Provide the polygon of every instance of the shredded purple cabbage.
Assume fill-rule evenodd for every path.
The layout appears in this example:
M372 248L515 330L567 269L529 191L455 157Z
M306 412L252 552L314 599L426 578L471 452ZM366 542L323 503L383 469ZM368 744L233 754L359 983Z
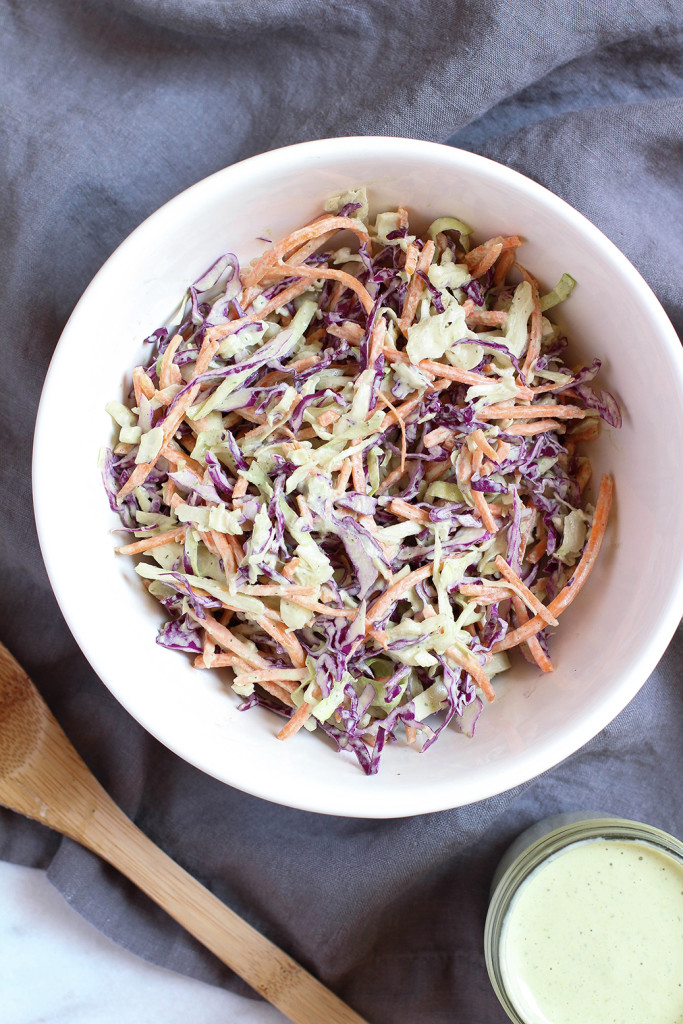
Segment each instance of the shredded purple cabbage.
M601 366L598 358L574 373L563 362L567 342L557 329L545 331L534 373L525 381L522 370L527 349L502 328L457 340L451 346L481 344L480 387L453 380L453 364L444 353L442 382L434 386L435 374L401 377L392 347L420 362L407 343L412 339L410 323L403 323L407 294L422 288L415 317L441 315L453 301L506 312L518 286L507 281L493 287L494 268L452 292L435 287L427 272L405 272L406 225L388 234L388 245L360 235L357 260L329 242L298 257L323 275L308 290L262 320L252 305L256 292L269 302L302 278L271 274L247 288L236 256L228 251L190 285L171 323L145 338L150 356L144 370L153 388L160 388L161 360L173 337L182 336L172 362L181 371L180 384L141 400L128 396L137 432L123 433L102 458L102 479L110 508L121 517L121 530L143 541L171 530L171 538L144 553L144 574L167 615L156 640L162 647L192 655L201 668L206 645L239 653L233 672L236 686L247 670L263 665L282 673L269 692L264 685L240 702L240 711L260 706L289 720L303 701L318 709L328 700L328 712L310 720L368 774L375 774L386 745L406 735L426 752L450 725L470 735L483 706L481 668L493 674L505 667L497 657L509 634L519 624L504 589L499 601L489 585L502 580L495 565L496 552L541 600L550 601L569 583L582 552L565 555L567 514L573 509L589 509L580 487L581 463L571 437L583 428L568 419L545 431L525 434L518 424L532 421L489 414L502 374L513 375L520 389L553 381L553 374L565 374L549 391L523 391L507 402L538 405L566 394L567 401L597 414L609 427L621 426L621 415L615 397L592 384ZM438 234L434 261L468 258L458 231ZM135 437L162 434L162 447L147 465ZM448 652L448 643L466 645L472 659L471 674ZM203 373L195 373L199 353L213 340L232 336L231 345L213 343ZM386 349L372 353L373 330L386 325ZM363 295L339 280L336 267L355 274ZM462 592L464 585L489 587L487 598ZM531 563L529 550L545 538L545 552ZM401 588L401 580L416 569L422 570L412 586ZM346 203L339 216L351 217L362 203ZM426 447L427 435L441 427L438 444ZM548 657L546 629L535 634ZM462 610L468 610L467 630L457 626ZM196 420L208 398L212 412ZM388 403L402 407L398 421Z

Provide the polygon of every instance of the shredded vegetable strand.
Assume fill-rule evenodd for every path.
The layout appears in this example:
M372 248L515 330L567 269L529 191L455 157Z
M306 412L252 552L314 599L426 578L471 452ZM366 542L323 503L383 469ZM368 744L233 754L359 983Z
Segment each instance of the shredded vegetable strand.
M594 566L605 534L614 485L611 477L603 475L589 538L578 565L569 582L546 608L552 615L557 616L570 605L584 585ZM546 621L537 614L526 623L508 634L491 649L495 652L505 650L525 642L531 637L536 635L546 625Z
M439 218L422 238L410 233L410 215L404 207L369 220L364 190L354 190L325 204L328 211L274 243L246 268L229 252L191 285L173 322L150 335L148 362L134 368L129 402L108 405L119 434L101 462L107 495L130 539L115 550L138 557L137 572L167 612L157 643L190 656L196 669L224 671L244 710L260 704L287 719L277 738L321 730L357 758L365 773L376 773L386 738L427 749L443 728L431 726L438 711L457 719L495 698L494 677L509 666L505 652L516 646L544 673L552 670L545 633L579 592L594 565L606 531L613 483L604 475L594 509L586 501L592 464L576 446L597 436L600 420L619 425L618 407L609 393L590 389L600 363L569 368L563 363L564 340L545 312L572 292L568 275L541 301L538 280L516 260L521 238L501 235L471 246L468 226L451 217Z

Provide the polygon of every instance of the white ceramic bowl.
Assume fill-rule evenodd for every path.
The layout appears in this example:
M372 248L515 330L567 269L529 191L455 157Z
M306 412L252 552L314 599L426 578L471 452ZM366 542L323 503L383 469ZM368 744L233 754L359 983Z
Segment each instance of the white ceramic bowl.
M311 142L260 155L216 173L177 196L144 222L113 254L85 292L65 328L47 375L38 418L34 451L35 511L42 550L54 591L73 634L98 675L130 713L164 744L198 768L240 789L277 802L317 812L376 818L402 816L457 806L491 796L530 779L574 752L616 716L643 684L667 646L683 610L683 487L670 458L683 433L683 361L677 336L652 292L628 261L600 231L560 199L519 173L475 155L440 145L402 139L363 137ZM351 754L338 754L324 737L303 733L283 744L274 739L282 721L258 708L242 714L216 673L195 671L186 656L160 648L154 640L164 612L144 591L130 561L114 555L116 517L110 512L97 467L98 449L111 442L112 428L104 402L118 397L142 351L141 340L172 313L183 290L221 253L231 250L247 261L263 249L256 236L279 237L316 215L325 196L361 184L367 185L375 210L405 205L426 224L439 215L455 215L474 225L477 238L517 233L524 236L523 263L550 288L566 270L580 283L559 314L573 344L569 361L603 359L601 381L620 401L625 423L620 431L605 429L593 447L595 472L613 472L617 497L598 564L582 594L561 619L551 645L556 672L548 677L516 657L511 672L496 679L497 701L484 709L472 740L448 730L424 757L401 743L386 749L378 776L365 778ZM53 432L67 417L73 428L68 477L77 483L66 502L54 499L64 493L63 465L54 457Z

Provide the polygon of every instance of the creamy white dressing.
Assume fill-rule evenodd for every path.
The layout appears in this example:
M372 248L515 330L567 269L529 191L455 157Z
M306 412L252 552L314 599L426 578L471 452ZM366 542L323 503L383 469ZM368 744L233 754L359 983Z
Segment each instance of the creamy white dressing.
M573 843L538 866L520 886L504 918L500 943L500 963L506 990L519 1015L529 1024L681 1024L683 1020L683 863L647 843L631 840L592 839Z

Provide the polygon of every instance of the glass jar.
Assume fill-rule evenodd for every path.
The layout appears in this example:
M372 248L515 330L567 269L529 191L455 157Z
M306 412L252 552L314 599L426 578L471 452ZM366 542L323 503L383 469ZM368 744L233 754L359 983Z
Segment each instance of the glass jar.
M485 957L491 983L505 1011L515 1024L555 1024L582 1021L592 1024L643 1020L647 1024L681 1024L683 1015L683 842L647 824L583 811L544 819L523 832L505 853L494 876L485 929ZM639 1017L638 986L642 977L643 1012ZM661 1016L652 1003L653 993L660 995ZM660 945L664 950L664 965L654 956ZM649 954L660 970L647 969ZM660 887L661 899L647 895ZM636 967L627 962L632 952ZM645 908L636 912L636 900ZM656 917L645 927L647 917Z

